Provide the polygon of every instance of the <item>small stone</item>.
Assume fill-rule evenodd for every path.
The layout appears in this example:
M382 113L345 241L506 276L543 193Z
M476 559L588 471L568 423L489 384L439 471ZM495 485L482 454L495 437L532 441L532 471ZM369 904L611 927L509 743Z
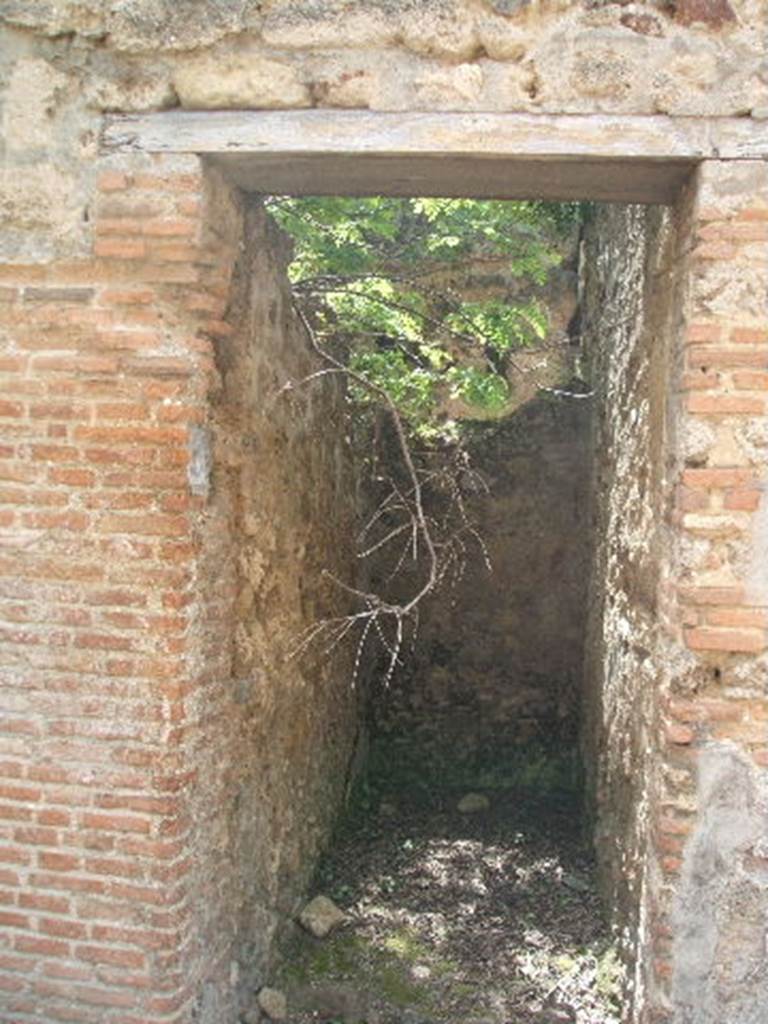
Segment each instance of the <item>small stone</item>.
M575 875L565 873L562 877L562 883L568 888L574 891L582 893L589 893L592 889L591 884Z
M299 916L299 922L305 929L317 938L324 938L346 921L346 915L333 901L323 895L319 895L309 902L304 908Z
M487 796L477 793L468 793L457 803L457 809L460 813L467 814L476 813L490 809L490 802Z
M274 109L309 106L310 102L309 90L300 80L295 68L287 63L268 59L257 54L244 51L232 55L223 65L220 60L209 55L188 59L179 64L173 77L173 84L182 106L189 109Z
M684 25L699 23L714 28L719 28L725 24L737 20L729 0L676 0L674 7L675 20Z
M285 994L279 990L265 987L260 990L257 998L260 1009L265 1013L270 1020L277 1021L283 1021L287 1019L287 1002Z
M252 1007L245 1012L241 1017L241 1024L259 1024L263 1020L261 1010L257 1007Z
M479 102L484 80L483 69L476 64L466 63L444 67L440 66L426 71L415 79L418 99L436 109L460 110Z
M490 0L490 4L493 10L504 16L512 16L519 13L528 6L530 6L531 0Z

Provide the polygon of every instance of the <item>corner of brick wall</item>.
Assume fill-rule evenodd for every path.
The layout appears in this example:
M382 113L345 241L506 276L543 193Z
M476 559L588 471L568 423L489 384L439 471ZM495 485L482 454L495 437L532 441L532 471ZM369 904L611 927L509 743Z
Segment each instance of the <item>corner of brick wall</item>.
M690 244L685 267L687 299L682 319L673 442L677 449L669 522L675 546L661 614L668 656L662 675L657 804L654 811L649 967L651 1000L648 1020L671 1021L686 1013L702 1024L725 1020L733 1005L747 1015L760 1005L764 930L764 902L756 895L739 908L747 891L756 894L765 871L768 830L758 810L768 798L768 706L765 683L768 645L768 503L765 418L768 402L768 173L757 162L703 163L684 213ZM738 972L727 969L732 959L741 963Z
M186 792L196 782L184 759L190 701L206 669L195 623L206 611L195 588L196 522L204 499L205 471L191 466L192 436L206 421L206 397L215 375L211 339L229 330L223 320L237 245L237 215L222 185L217 192L196 161L136 158L101 170L89 209L93 233L92 256L67 264L5 266L0 273L1 380L0 521L6 538L0 557L0 637L5 713L0 723L0 990L5 1019L91 1021L137 1024L188 1020L197 976L193 891L188 887Z

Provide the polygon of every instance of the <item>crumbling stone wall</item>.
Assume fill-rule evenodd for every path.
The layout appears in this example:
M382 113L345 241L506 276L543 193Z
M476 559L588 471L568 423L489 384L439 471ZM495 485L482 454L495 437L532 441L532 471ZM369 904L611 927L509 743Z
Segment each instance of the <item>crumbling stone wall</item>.
M83 217L95 175L102 113L168 109L291 109L311 107L383 110L503 111L765 117L768 112L768 72L765 65L765 9L763 0L649 0L632 3L603 0L327 0L250 0L244 3L150 0L106 4L99 0L6 0L1 12L3 39L0 54L3 123L0 209L6 222L0 252L8 260L36 261L87 253L91 231Z
M491 563L489 572L481 547L468 538L465 572L454 586L445 586L426 602L420 616L418 642L411 658L380 699L379 724L388 730L418 731L423 757L431 750L470 764L475 757L540 743L564 749L575 740L580 709L587 582L591 552L588 493L590 484L590 401L549 396L530 401L508 419L493 427L485 425L472 462L489 489L470 495L467 504Z
M582 265L581 323L583 344L594 389L592 506L595 552L591 570L582 727L583 758L606 899L620 926L628 963L640 964L647 936L642 913L648 885L647 870L651 814L657 798L653 786L658 749L659 631L659 597L663 567L668 565L666 460L669 451L671 424L668 398L677 302L674 263L679 254L675 221L670 211L661 207L596 207L586 232Z

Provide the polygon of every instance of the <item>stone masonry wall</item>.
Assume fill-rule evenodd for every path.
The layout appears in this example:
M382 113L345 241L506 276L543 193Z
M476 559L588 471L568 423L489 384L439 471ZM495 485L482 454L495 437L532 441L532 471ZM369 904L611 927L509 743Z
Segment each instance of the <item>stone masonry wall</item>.
M580 702L587 581L591 550L588 499L590 477L590 402L547 397L529 402L496 429L488 426L472 462L490 490L474 494L467 504L487 548L492 570L488 572L481 550L469 542L465 572L455 586L445 586L422 608L417 646L404 671L395 678L381 700L381 716L388 728L418 728L421 746L463 760L528 743L567 744L575 739Z
M590 365L590 378L594 386L592 516L595 544L590 586L582 730L582 744L596 848L602 872L607 905L611 908L629 965L641 964L647 936L643 910L647 896L647 866L655 762L658 756L659 620L660 572L669 562L666 533L667 481L665 459L669 443L668 389L676 305L674 261L678 254L675 225L671 212L662 208L600 206L586 232L582 266L582 340ZM630 987L637 1003L642 1000L643 981L635 976Z
M5 260L38 261L87 251L91 229L83 217L96 171L101 115L107 111L148 111L180 106L189 109L271 109L315 107L384 110L502 111L767 117L768 113L765 0L575 0L247 0L240 2L197 0L118 0L5 0L0 10L0 95L2 102L0 209L5 222L0 251Z

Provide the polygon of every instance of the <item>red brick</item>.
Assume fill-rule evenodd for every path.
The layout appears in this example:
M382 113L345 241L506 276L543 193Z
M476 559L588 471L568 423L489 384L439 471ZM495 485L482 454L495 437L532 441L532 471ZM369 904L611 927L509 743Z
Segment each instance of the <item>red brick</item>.
M30 845L58 846L58 834L55 829L45 827L23 826L18 828L14 829L14 838L17 842Z
M97 1006L130 1008L137 1006L138 996L133 992L121 992L82 985L62 986L58 989L51 991L51 983L38 983L36 987L45 994L56 994L69 1000L73 999Z
M102 355L73 355L71 356L37 356L32 361L33 367L36 371L53 372L61 372L69 375L90 374L107 374L112 375L118 372L119 364L117 357Z
M26 807L11 804L9 805L2 804L0 807L0 819L7 821L32 820L32 810Z
M0 784L0 799L14 800L26 802L37 802L41 799L42 793L42 789L35 787L30 787L22 785L8 784Z
M730 340L738 344L764 344L768 343L768 328L764 327L749 327L741 326L733 328L730 332Z
M117 943L154 951L175 949L180 941L180 936L172 931L166 931L141 927L118 927L110 925L94 924L91 929L93 939L98 942L107 943Z
M108 420L133 420L144 421L149 418L149 409L144 405L136 403L104 403L96 406L96 418Z
M692 488L716 488L741 487L753 483L755 476L754 470L738 468L704 468L700 469L687 469L683 471L682 480L685 486Z
M56 875L43 872L33 873L30 879L30 884L47 890L51 889L74 893L85 893L99 895L106 894L108 886L104 880L95 878L85 878L64 873Z
M199 175L178 173L161 174L141 173L135 175L133 180L135 189L168 191L171 195L181 191L198 191L202 189L202 179Z
M161 536L185 535L189 529L187 521L183 516L159 515L123 515L113 514L102 516L99 521L97 529L103 533L120 533Z
M106 235L133 236L142 234L143 228L143 222L139 219L126 217L116 218L109 218L101 217L95 222L94 229L96 235Z
M148 236L167 237L189 237L195 234L197 226L194 220L180 219L161 219L146 221L143 227L144 234Z
M719 374L711 372L708 373L701 370L684 373L681 379L681 390L711 390L716 389L720 386L721 378Z
M37 813L36 818L39 823L52 826L67 827L71 824L71 816L69 812L60 809L44 808Z
M741 628L740 627L763 629L768 628L768 609L758 608L725 608L713 607L706 610L706 621L711 625Z
M97 239L94 243L93 249L95 256L103 258L110 258L126 260L132 260L143 259L146 254L146 245L142 238L124 238L110 237Z
M735 387L739 389L748 390L768 390L768 371L738 371L733 374L732 378Z
M730 652L758 653L763 651L766 646L766 636L764 631L752 629L718 628L712 627L689 628L686 632L686 642L691 649Z
M82 939L87 937L87 927L81 923L70 919L52 918L42 918L39 922L39 931L60 938L67 938Z
M60 871L66 872L76 870L80 867L81 861L80 857L72 854L59 852L45 851L41 851L37 857L39 865L47 870Z
M51 482L76 487L91 487L95 483L96 477L93 471L84 469L69 468L63 467L53 467L48 472L48 478Z
M74 531L84 531L88 527L90 520L85 513L70 511L65 512L43 512L25 513L22 517L22 524L28 528L49 530L60 529Z
M180 214L191 217L195 217L200 213L201 205L199 198L191 196L182 196L177 199L176 208Z
M681 725L671 724L667 726L666 734L669 741L674 744L685 745L692 743L695 738L695 733L689 728Z
M132 815L111 814L91 812L87 812L82 815L82 823L85 828L91 828L100 830L149 834L151 827L149 820Z
M720 240L721 241L712 241L699 244L693 251L692 255L694 259L698 258L700 259L730 261L738 255L738 251L737 246L729 242Z
M75 447L60 445L33 445L31 449L31 456L33 460L49 462L77 461L79 452Z
M746 744L765 744L767 731L765 722L742 722L740 723L725 723L716 725L712 731L715 739L725 739Z
M28 892L23 892L19 894L19 905L29 909L45 911L50 913L65 914L69 914L71 905L70 901L67 897L47 895L42 893Z
M98 182L98 186L101 191L106 192L123 191L129 188L131 183L129 178L126 174L115 171L105 171L99 177Z
M678 873L683 864L680 858L672 856L666 856L661 858L661 866L663 871L668 874L674 874Z
M147 601L145 592L114 588L116 589L100 590L86 594L85 600L88 604L95 605L124 606L145 606Z
M30 920L28 915L10 911L0 910L0 928L9 928L30 929Z
M660 818L658 823L658 827L661 832L673 835L688 835L693 827L693 822L691 817L678 817L667 814Z
M698 604L732 605L741 603L744 598L744 588L740 584L729 587L704 587L688 585L680 585L679 590L680 595L683 600Z
M176 263L193 264L201 258L202 252L196 245L177 242L170 242L152 241L148 247L148 254L150 259L166 262Z
M693 369L719 367L736 369L742 367L768 368L768 350L764 346L757 348L747 348L743 346L728 348L713 348L701 346L694 346L688 350L688 363Z
M688 411L694 414L709 415L762 415L765 410L765 403L763 399L725 395L717 396L712 396L700 394L689 394L687 402Z
M768 207L748 207L739 211L736 219L750 221L768 221Z
M75 436L77 440L94 443L102 443L110 445L133 444L165 445L186 442L186 430L180 427L138 426L110 426L99 427L79 426L75 427Z
M729 510L746 511L754 511L758 509L762 498L763 492L758 489L740 489L727 492L724 497L724 507Z
M146 965L146 955L139 952L106 946L89 945L77 946L74 952L78 959L88 962L131 968L141 968Z
M169 357L134 357L125 360L124 367L126 372L141 376L145 375L152 378L159 377L187 377L194 373L195 369L194 364L188 359Z
M157 301L157 291L147 288L141 289L108 289L103 292L101 297L104 304L125 305L145 305Z
M27 935L21 935L14 938L13 947L16 951L55 957L68 957L70 952L70 944L65 941L52 938Z

